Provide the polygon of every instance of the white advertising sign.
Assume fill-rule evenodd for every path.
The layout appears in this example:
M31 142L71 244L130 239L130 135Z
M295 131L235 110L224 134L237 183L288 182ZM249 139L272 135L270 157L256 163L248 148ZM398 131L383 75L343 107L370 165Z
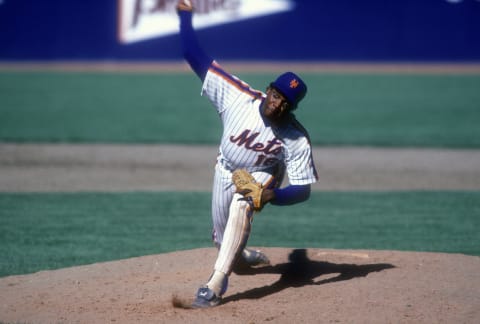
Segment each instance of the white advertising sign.
M177 0L118 0L118 38L121 43L127 44L177 33L179 29L179 22L176 11ZM291 0L192 0L195 7L195 15L193 20L193 24L196 29L217 25L229 23L256 17L274 14L292 9L294 5Z

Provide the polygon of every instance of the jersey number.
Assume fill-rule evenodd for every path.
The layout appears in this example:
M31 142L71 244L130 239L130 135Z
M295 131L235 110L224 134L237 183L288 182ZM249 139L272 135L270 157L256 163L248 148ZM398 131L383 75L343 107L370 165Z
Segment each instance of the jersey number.
M267 158L267 156L262 154L260 154L257 159L255 166L271 166L277 163L279 161L275 158Z

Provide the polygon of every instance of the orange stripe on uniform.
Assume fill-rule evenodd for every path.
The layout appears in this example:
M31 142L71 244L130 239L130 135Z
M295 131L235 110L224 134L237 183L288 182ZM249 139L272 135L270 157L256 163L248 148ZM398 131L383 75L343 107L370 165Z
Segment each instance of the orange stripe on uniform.
M263 93L259 91L253 89L246 83L234 76L225 71L219 64L214 61L210 66L209 71L219 76L225 80L239 90L251 96L255 99L263 98Z

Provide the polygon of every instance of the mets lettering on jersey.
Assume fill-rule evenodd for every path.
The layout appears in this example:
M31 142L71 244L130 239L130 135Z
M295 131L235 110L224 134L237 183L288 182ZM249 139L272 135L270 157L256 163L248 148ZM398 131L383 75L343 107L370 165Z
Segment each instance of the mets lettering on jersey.
M266 154L279 154L281 151L281 143L278 139L274 138L275 139L269 140L266 144L258 142L254 143L255 139L259 136L260 132L251 133L251 131L247 129L241 133L238 137L232 135L230 138L231 142L236 144L239 146L243 146L247 149L252 150L258 152L262 152Z
M260 133L261 132L257 132L250 135L251 131L247 129L243 132L237 137L231 136L230 139L231 142L236 144L240 147L257 152L264 153L259 155L258 156L256 162L254 163L254 167L267 166L271 166L275 165L280 161L274 157L267 158L267 155L272 155L277 156L282 153L281 141L275 138L266 142L268 143L254 142Z

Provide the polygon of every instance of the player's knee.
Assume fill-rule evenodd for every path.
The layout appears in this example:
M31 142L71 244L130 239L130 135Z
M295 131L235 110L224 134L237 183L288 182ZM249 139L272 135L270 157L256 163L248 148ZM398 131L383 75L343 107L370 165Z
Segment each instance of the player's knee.
M251 203L246 200L243 195L236 193L233 197L230 207L230 211L239 211L244 213L248 213L251 208Z
M239 194L235 194L233 198L231 203L230 208L229 218L234 218L238 220L245 217L249 219L250 219L253 213L253 209L250 202L246 200L245 200L244 196Z

